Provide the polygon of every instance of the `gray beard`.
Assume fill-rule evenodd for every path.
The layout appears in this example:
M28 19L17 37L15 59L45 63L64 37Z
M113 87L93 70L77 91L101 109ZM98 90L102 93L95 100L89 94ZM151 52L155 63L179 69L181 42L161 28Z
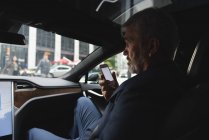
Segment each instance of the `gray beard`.
M133 65L128 65L128 71L133 74L138 72L137 67Z
M143 66L144 62L143 64L144 61L140 61L139 59L137 64L137 60L128 65L128 69L130 73L135 74L139 74L142 70L143 72Z

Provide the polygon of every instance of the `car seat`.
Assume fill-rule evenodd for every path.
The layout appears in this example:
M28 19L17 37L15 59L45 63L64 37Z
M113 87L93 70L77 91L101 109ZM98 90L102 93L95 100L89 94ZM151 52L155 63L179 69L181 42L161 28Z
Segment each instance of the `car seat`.
M208 63L209 57L209 35L205 34L202 39L198 42L195 48L192 56L187 70L188 80L188 86L191 87L197 86L201 83L204 83L208 81L209 79L209 61Z
M187 70L188 80L186 93L183 96L175 106L165 121L165 124L161 133L160 136L162 136L161 139L178 140L209 139L209 135L208 134L209 130L208 126L209 126L209 73L209 34L206 34L197 44L194 50L192 57Z

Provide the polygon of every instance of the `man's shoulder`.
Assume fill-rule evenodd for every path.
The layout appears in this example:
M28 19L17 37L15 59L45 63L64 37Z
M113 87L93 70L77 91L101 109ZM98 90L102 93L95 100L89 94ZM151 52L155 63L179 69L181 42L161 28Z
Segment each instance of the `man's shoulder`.
M157 93L158 91L162 92L165 92L171 90L172 88L174 89L181 88L181 83L183 79L183 76L182 76L177 73L179 72L175 70L173 66L167 66L169 67L164 67L160 68L152 69L141 74L139 74L129 79L123 83L120 88L121 88L119 95L127 94L127 96L131 96L135 93L140 94L140 95L145 94L148 92L152 93L155 89Z

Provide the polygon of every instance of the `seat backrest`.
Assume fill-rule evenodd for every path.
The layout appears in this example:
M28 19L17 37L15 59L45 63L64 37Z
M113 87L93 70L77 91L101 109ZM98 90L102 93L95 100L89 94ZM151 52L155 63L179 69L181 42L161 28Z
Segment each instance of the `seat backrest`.
M209 83L205 84L202 84L197 88L191 90L181 98L172 111L169 115L165 122L166 122L162 133L163 138L161 139L177 140L181 140L200 139L200 137L209 137L208 133L209 131L208 122L209 124L209 93ZM208 129L207 133L204 132Z
M177 140L182 140L199 139L207 137L209 140L209 134L208 136L209 129L208 124L209 126L209 60L209 33L200 40L195 48L188 67L187 72L189 80L188 81L188 85L189 89L185 93L183 96L175 106L165 121L165 125L162 131L162 139Z
M208 81L209 77L209 61L208 63L209 57L209 36L207 33L197 44L195 48L192 56L188 67L187 72L188 77L190 86L191 87L198 85L199 83L203 83Z

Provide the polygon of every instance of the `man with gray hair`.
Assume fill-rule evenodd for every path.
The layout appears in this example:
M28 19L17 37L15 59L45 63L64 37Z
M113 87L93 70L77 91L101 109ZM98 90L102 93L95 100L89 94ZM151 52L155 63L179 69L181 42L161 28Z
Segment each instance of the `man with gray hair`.
M160 139L159 134L165 119L169 112L180 97L183 90L181 82L183 77L172 60L174 50L178 43L178 37L177 28L171 17L159 9L155 8L148 8L133 15L122 27L122 34L125 41L125 48L123 54L127 57L128 63L129 71L137 75L129 79L120 85L118 85L115 73L113 73L114 83L110 86L109 81L105 80L102 74L99 83L101 87L101 91L108 103L103 115L98 110L91 101L91 100L85 97L79 98L75 110L75 118L73 130L74 133L70 137L71 139L88 140L119 140L150 139ZM29 134L30 140L42 140L45 136L51 140L65 140L65 138L61 138L51 133L44 130L35 128L30 131Z

